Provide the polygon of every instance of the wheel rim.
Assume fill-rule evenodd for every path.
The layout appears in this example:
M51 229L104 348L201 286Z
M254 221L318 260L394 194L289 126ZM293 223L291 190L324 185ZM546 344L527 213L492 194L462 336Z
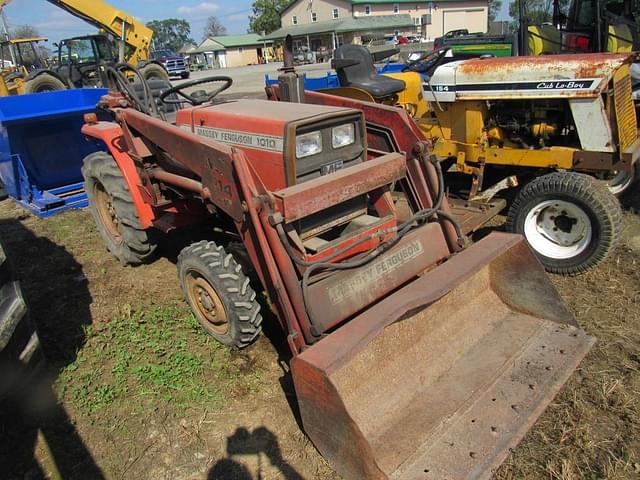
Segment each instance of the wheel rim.
M529 211L524 221L524 234L531 247L537 252L547 257L555 259L569 259L585 251L590 244L593 236L593 229L591 221L586 212L576 204L561 200L549 200L540 203Z
M194 309L196 315L205 328L211 330L214 334L223 335L227 333L229 329L229 323L227 314L221 299L209 282L197 272L191 271L186 274L186 282L187 292L190 302Z
M94 189L94 196L96 208L100 218L101 222L104 226L107 233L114 243L118 244L122 242L122 235L120 229L120 221L114 206L112 196L108 193L100 182L96 182Z
M634 177L634 171L612 171L608 176L604 178L609 189L614 195L619 195L625 191L633 183Z

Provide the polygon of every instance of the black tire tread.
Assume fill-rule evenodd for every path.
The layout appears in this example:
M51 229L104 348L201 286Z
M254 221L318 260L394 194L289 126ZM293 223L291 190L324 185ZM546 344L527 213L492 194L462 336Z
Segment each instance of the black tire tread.
M256 294L242 268L232 254L226 252L224 248L210 241L203 240L190 245L182 250L178 257L177 266L185 298L189 299L184 279L189 269L195 269L210 282L222 300L229 320L230 326L228 334L223 337L209 333L222 343L233 348L240 349L246 347L255 341L261 330L262 317L260 313L260 305L256 299Z
M37 332L34 325L29 317L27 305L22 294L20 283L14 277L3 247L0 242L0 369L3 373L0 382L0 400L29 382L30 376L39 370L44 361Z
M37 93L43 91L42 88L45 85L51 87L46 90L64 90L68 87L61 81L57 78L47 73L43 73L25 83L25 93Z
M525 209L529 203L546 195L562 193L580 200L591 208L600 225L599 242L590 256L580 263L574 264L561 265L554 262L550 263L539 257L548 272L566 275L577 275L585 272L603 262L618 243L623 229L623 217L621 208L617 199L603 183L588 175L574 172L554 172L536 178L524 186L520 191L509 209L506 222L506 229L511 232L522 233L518 221L526 215Z
M85 180L86 189L90 202L90 209L95 220L99 231L109 251L122 263L128 265L137 265L148 262L154 258L157 245L155 230L142 228L131 194L119 168L110 154L103 152L95 152L84 159L82 173ZM95 180L99 181L112 197L114 206L121 224L120 232L124 241L120 245L116 245L111 241L101 220L92 200L92 185Z
M154 78L158 78L164 80L169 81L169 75L165 68L158 64L154 63L149 63L140 69L140 72L146 81Z

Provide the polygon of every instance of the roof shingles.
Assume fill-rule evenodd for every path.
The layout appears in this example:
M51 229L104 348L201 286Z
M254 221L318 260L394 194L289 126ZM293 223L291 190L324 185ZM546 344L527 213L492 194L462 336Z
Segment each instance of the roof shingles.
M294 26L283 27L263 37L268 40L272 40L284 38L288 35L297 36L334 32L338 33L347 32L405 28L414 26L413 20L409 14L396 14L392 15L382 15L354 17L347 17L347 18Z

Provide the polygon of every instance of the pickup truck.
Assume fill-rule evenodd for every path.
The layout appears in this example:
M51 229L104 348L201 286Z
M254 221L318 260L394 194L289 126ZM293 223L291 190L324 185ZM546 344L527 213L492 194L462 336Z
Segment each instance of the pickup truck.
M183 79L189 78L190 72L188 66L183 57L178 55L170 50L158 50L151 53L151 57L155 60L162 64L167 71L170 77L180 77Z

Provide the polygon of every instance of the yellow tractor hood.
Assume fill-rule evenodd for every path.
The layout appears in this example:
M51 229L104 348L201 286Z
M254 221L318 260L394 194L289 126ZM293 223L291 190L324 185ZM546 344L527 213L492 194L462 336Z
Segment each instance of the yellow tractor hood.
M458 99L535 98L558 98L595 97L605 89L618 69L624 65L632 63L633 55L626 53L596 53L594 54L579 54L521 57L481 58L449 63L438 68L430 80L430 87L425 89L425 93L430 90L447 98L438 98L442 101L454 101Z

